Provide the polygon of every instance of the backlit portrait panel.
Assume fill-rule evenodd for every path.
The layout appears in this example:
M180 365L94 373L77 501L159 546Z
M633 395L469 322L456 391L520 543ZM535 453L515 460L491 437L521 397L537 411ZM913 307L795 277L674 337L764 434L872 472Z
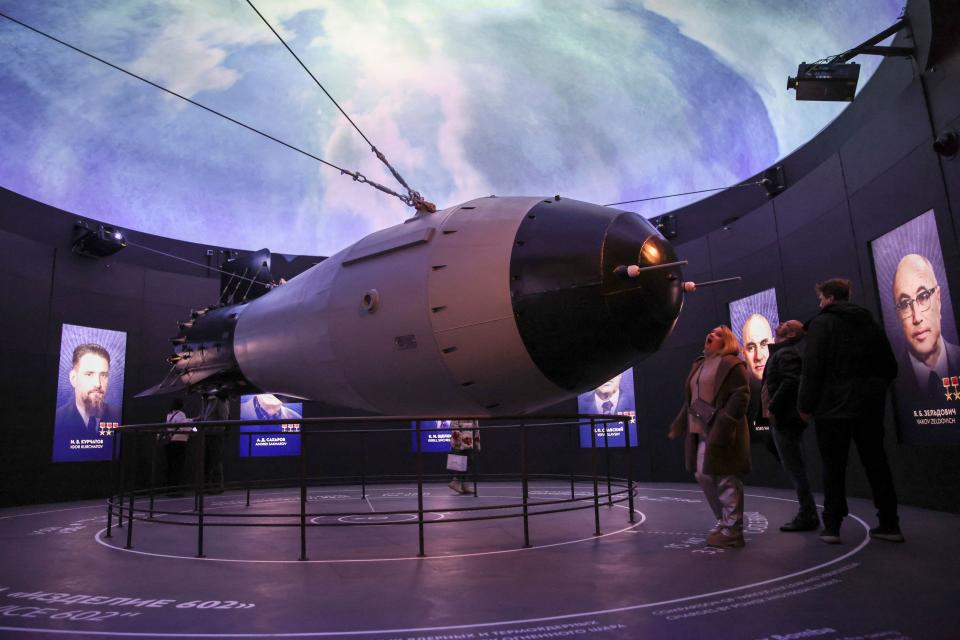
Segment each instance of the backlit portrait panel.
M960 442L960 424L956 415L960 407L960 345L934 212L930 210L871 242L884 328L897 358L898 372L895 389L899 423L905 440L917 442Z
M123 394L126 336L123 332L65 324L62 329L52 458L53 462L110 460L112 455L112 442L114 430L121 423Z

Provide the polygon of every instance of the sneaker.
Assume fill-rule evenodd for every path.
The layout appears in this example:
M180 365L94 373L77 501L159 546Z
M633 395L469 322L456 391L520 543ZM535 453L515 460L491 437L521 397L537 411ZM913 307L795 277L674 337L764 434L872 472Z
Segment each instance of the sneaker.
M719 533L722 527L722 520L718 520L714 526L714 527L709 530L707 534L715 534Z
M842 540L839 534L839 527L829 527L825 526L821 531L819 535L820 540L828 544L841 544Z
M448 485L451 490L458 494L462 494L464 487L459 479L454 478Z
M820 526L820 522L818 516L802 516L798 515L788 522L779 527L780 531L785 532L803 532L817 530Z
M469 483L465 483L461 482L461 486L460 490L460 494L471 495L474 493L472 489L469 485Z
M899 526L880 526L870 529L869 534L871 538L890 542L901 543L905 542L905 538L900 530Z
M745 546L745 541L742 534L734 535L730 536L725 534L720 531L718 531L709 535L706 541L707 546L722 548L737 548Z

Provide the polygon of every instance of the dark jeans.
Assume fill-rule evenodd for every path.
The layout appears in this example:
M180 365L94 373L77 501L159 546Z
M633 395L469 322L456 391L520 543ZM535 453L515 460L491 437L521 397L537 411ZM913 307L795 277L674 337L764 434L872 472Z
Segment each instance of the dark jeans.
M771 431L783 468L789 475L797 494L799 502L799 517L806 519L817 519L817 510L807 475L803 453L803 435L806 429L806 425L788 428L779 428L773 424Z
M828 528L839 528L843 518L848 514L845 486L846 471L851 439L855 444L872 491L874 504L878 511L879 524L884 527L897 527L899 523L897 512L897 499L892 477L883 445L883 432L882 415L869 418L843 419L838 420L816 419L815 426L819 450L823 461L824 485L824 508L822 516L824 526Z
M166 463L167 475L166 484L171 487L180 486L183 482L183 473L188 443L183 441L172 441L165 444L166 457L167 465Z
M223 465L223 446L225 437L223 433L212 432L204 435L204 477L207 488L222 491L224 488Z

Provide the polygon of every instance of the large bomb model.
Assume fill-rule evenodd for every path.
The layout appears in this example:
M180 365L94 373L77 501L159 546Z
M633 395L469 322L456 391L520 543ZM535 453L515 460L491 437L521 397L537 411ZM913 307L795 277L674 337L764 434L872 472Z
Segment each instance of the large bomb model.
M393 415L508 415L534 411L595 387L657 349L670 333L682 306L683 284L673 248L648 221L635 213L557 197L491 197L478 199L430 214L422 213L401 224L373 233L255 300L195 312L176 338L171 374L142 396L192 389L206 394L267 392Z

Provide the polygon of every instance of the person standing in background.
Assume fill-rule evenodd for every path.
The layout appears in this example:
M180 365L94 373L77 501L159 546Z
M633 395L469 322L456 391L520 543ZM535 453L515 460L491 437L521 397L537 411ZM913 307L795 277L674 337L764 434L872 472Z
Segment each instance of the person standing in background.
M848 512L845 488L846 472L851 441L855 444L873 494L874 503L878 512L879 525L869 531L872 538L894 542L904 542L899 523L896 492L883 444L886 391L897 374L897 364L887 337L868 310L850 302L851 285L849 279L835 278L815 285L821 311L807 325L806 345L798 399L798 412L805 421L814 420L819 450L823 460L824 492L823 529L819 538L827 544L841 544L840 527Z
M168 438L165 444L166 464L166 483L170 490L169 497L180 497L184 495L181 491L183 472L190 435L196 428L179 426L193 421L184 414L184 402L182 398L176 398L172 400L170 412L166 415L165 423L179 425L168 429Z
M452 453L464 456L468 461L472 460L475 464L475 454L480 450L480 440L477 420L454 420L450 423L452 428L450 441ZM474 492L468 485L466 474L466 469L454 476L448 485L450 489L459 494L473 494Z
M804 333L803 323L798 320L789 320L777 326L776 333L777 342L770 345L770 355L764 372L761 396L762 412L770 418L771 434L784 470L788 473L796 491L799 503L799 511L793 519L780 527L783 532L810 531L818 529L820 524L803 457L803 435L807 426L797 409L797 400L803 361Z

